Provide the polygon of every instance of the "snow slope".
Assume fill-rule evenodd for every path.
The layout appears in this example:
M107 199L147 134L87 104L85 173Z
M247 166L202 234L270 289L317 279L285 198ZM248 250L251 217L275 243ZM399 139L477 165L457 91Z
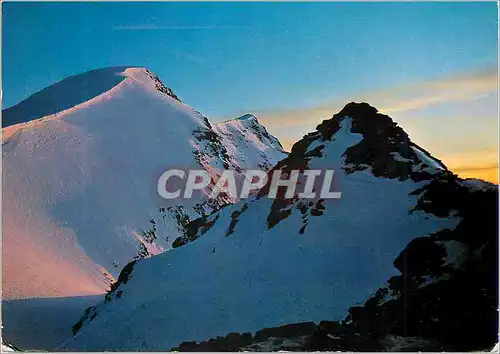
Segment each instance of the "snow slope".
M12 346L2 340L0 352L15 352L16 350L12 348Z
M76 335L58 349L83 351L118 350L167 350L187 341L200 341L234 332L243 333L290 323L343 319L350 307L365 300L390 277L397 274L392 262L411 239L446 228L454 229L460 219L452 215L440 217L415 208L420 195L413 193L437 176L449 173L445 168L421 171L428 158L420 148L418 154L405 132L388 118L367 105L350 104L341 112L318 126L318 130L295 144L289 156L278 164L275 169L287 170L296 168L333 169L335 173L332 190L342 192L342 198L325 200L268 199L265 186L257 196L223 208L203 221L201 231L186 244L172 251L130 264L124 269L117 284L102 303L87 313L76 326Z
M112 67L103 69L94 70L67 78L30 96L25 100L14 106L6 109L2 113L2 127L8 126L32 120L60 112L78 105L98 96L104 92L110 90L126 78L126 76L117 74L124 71L127 67Z
M221 136L226 147L236 159L239 165L261 166L265 171L272 167L283 158L283 148L278 140L267 132L267 131L258 121L257 117L251 114L247 114L238 118L217 124L215 129ZM253 149L241 148L253 145L257 147Z
M4 125L14 124L2 129L3 141L3 298L54 297L99 294L105 291L123 266L133 259L160 253L171 248L172 236L181 235L185 221L212 211L221 205L207 203L204 193L197 193L193 199L167 203L156 195L157 178L168 168L197 169L201 167L215 171L226 166L238 165L238 169L255 168L262 164L273 165L286 154L266 140L252 139L243 147L234 141L246 141L246 132L236 130L228 150L223 144L232 138L227 135L222 136L200 113L180 102L177 96L146 68L120 67L97 70L64 80L32 96L15 107L3 112ZM226 128L234 123L225 123Z
M71 328L75 322L79 320L84 309L97 303L102 299L102 294L87 296L20 299L2 301L2 336L17 347L25 350L48 351L52 350L63 341L72 336Z

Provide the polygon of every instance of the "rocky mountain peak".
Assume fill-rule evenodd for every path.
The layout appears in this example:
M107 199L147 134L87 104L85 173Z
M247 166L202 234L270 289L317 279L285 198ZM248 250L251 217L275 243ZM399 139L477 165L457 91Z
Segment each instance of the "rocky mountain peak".
M256 116L252 114L247 113L237 118L236 119L236 120L245 121L249 120L258 122L258 120Z
M266 146L270 146L284 153L285 153L283 147L278 139L268 132L264 125L260 123L257 117L253 114L247 113L237 118L231 119L218 124L218 127L222 128L223 130L228 129L231 131L235 130L237 131L249 133L255 137L259 141Z
M152 80L157 90L175 99L180 102L182 102L179 98L173 91L172 89L165 86L159 78L158 76L157 76L149 70L148 69L144 69L145 71Z
M359 143L349 147L343 154L345 172L349 174L358 171L370 169L373 174L378 177L395 178L402 180L410 178L415 181L429 179L438 174L449 172L444 164L418 145L411 141L409 135L388 116L379 112L376 108L366 103L360 103L350 102L340 112L334 115L332 119L323 121L316 129L321 133L322 140L330 140L335 139L335 134L340 130L340 122L348 117L352 120L350 132L362 135L362 139Z
M120 344L120 349L154 349L170 348L181 351L240 350L340 350L349 351L412 350L433 351L485 349L497 339L496 285L497 233L496 222L497 188L472 180L462 180L448 171L443 164L413 142L405 131L389 118L367 104L350 103L340 112L322 123L294 145L290 154L268 171L335 169L334 190L343 192L341 199L289 197L278 192L277 198L268 199L269 182L253 197L222 208L214 213L188 223L186 235L175 240L173 248L182 248L131 264L124 269L121 280L106 296L104 302L89 310L77 324L76 336L58 349L108 349ZM235 128L251 134L250 129L234 120L216 127L224 134ZM211 321L191 321L202 310ZM176 324L170 327L169 313L176 313ZM196 335L186 332L184 328L196 328ZM143 332L145 326L163 330ZM198 289L203 283L203 302ZM455 294L466 294L466 302ZM125 326L115 327L116 322L124 322ZM184 266L187 256L191 266ZM154 295L143 292L150 288Z

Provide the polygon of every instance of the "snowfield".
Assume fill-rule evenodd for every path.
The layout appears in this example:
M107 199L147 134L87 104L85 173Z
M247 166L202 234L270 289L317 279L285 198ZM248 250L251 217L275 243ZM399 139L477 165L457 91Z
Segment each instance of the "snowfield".
M205 191L195 194L192 199L168 202L159 198L156 191L158 178L167 168L197 169L204 168L215 174L225 167L239 170L270 167L287 155L278 143L255 119L255 124L243 126L238 119L226 122L219 127L185 104L151 72L144 68L118 67L96 70L66 79L37 93L14 107L3 112L3 210L3 300L86 296L105 293L126 264L134 259L151 256L171 249L173 240L184 234L184 225L190 219L199 217L230 201L219 201L219 205L208 203ZM29 309L22 310L23 301L10 312L10 324L15 327L32 319L24 318L33 312ZM39 335L51 337L50 328L39 318ZM61 310L84 312L84 308L66 307L62 301Z
M102 293L123 266L136 257L142 243L148 255L157 254L169 249L176 233L180 233L177 220L170 214L158 210L169 205L155 195L157 178L166 168L200 169L195 151L207 162L205 168L223 169L223 158L243 169L273 165L286 155L272 140L261 141L252 130L242 131L240 120L224 123L220 130L224 131L223 144L230 142L226 156L221 156L220 151L213 152L209 142L195 138L194 132L211 133L218 137L204 116L179 101L164 87L163 92L158 89L160 84L148 70L140 68L116 68L116 70L104 69L102 75L122 78L117 85L89 100L55 114L25 123L13 125L3 129L3 239L4 255L3 288L4 298L87 295ZM204 200L204 195L197 195L195 199L178 201L189 217L200 217L192 208ZM142 232L152 229L151 219L158 223L154 241L146 240ZM59 83L52 90L44 89L45 95L51 96L60 92ZM69 90L67 83L63 81L64 90ZM89 80L97 75L92 71ZM266 130L257 123L257 128ZM22 254L31 254L28 259Z
M454 228L458 221L456 217L440 218L422 212L408 213L418 198L408 194L427 183L376 178L368 170L347 175L342 168L344 151L361 140L362 135L351 133L351 119L346 117L331 142L326 142L321 157L312 158L309 162L310 169L334 168L334 188L343 193L341 200L325 200L323 215L308 217L307 226L303 234L298 233L304 222L300 212L294 208L289 216L270 229L266 222L273 201L266 198L243 200L237 204L222 209L214 226L197 240L177 249L136 263L128 281L119 285L120 296L98 306L94 318L59 349L83 351L92 350L168 350L185 341L199 341L233 332L251 332L288 323L342 319L350 306L361 303L390 276L396 273L392 261L411 239L444 228ZM235 210L240 212L232 234L228 234L229 221L233 219ZM314 142L308 150L313 150L320 142Z
M391 119L366 103L350 103L300 140L288 154L251 113L216 125L187 105L146 68L118 67L96 70L63 80L4 111L3 146L3 243L2 351L10 344L23 349L75 351L168 351L174 348L276 348L343 349L482 348L492 340L487 328L496 317L493 262L496 266L498 186L473 179L460 179L428 152L411 141L407 133ZM243 181L246 170L261 169L269 174L300 170L299 186L306 184L306 170L335 171L329 192L341 192L341 199L319 199L283 198L284 190L279 188L277 198L268 198L271 181L244 200L221 194L216 200L208 196L222 170L236 170L237 184ZM213 177L212 184L189 199L164 200L157 195L158 179L167 169L205 170ZM454 295L464 292L472 300L465 304ZM282 334L280 344L268 333ZM319 176L314 191L323 184ZM374 326L383 328L372 334Z

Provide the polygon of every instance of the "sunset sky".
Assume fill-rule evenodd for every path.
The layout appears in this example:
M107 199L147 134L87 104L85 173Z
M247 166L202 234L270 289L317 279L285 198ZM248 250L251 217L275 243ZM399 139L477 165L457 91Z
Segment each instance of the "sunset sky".
M2 63L3 85L3 108L11 106L37 91L68 76L101 67L122 65L145 66L154 72L186 102L215 122L250 112L258 116L266 127L288 147L324 119L329 118L349 101L366 101L389 115L403 127L414 141L442 160L454 172L467 177L477 177L497 182L498 166L498 126L497 3L409 3L3 3L3 52Z

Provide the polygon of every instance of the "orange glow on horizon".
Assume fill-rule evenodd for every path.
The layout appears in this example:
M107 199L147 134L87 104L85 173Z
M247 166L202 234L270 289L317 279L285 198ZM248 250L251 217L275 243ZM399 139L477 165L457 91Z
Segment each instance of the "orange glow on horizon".
M448 169L462 178L476 178L493 183L498 184L499 177L498 175L499 171L497 162L490 163L486 163L478 165L465 166L456 162L454 158L450 158L451 161L447 162L448 159L444 158L446 159L441 159ZM281 142L285 150L289 152L296 140L292 139L283 139ZM472 156L468 155L466 160L474 160ZM481 157L480 154L478 153L478 157ZM440 158L438 155L434 157Z
M450 168L454 173L458 174L459 177L464 178L475 178L479 179L493 183L498 184L498 166L494 167L486 166L485 167L471 168L467 168L462 170L461 168L455 168L457 169Z

